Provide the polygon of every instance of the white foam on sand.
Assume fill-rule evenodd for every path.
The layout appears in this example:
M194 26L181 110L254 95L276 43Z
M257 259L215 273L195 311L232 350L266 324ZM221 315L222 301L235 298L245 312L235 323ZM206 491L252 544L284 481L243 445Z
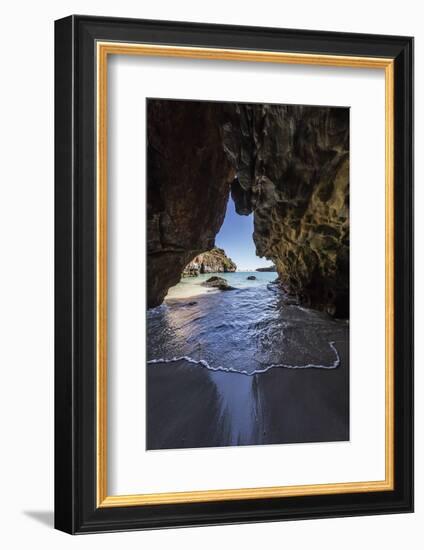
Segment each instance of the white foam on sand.
M198 365L212 371L217 371L240 374L248 376L252 376L258 374L262 374L274 368L295 369L317 369L332 370L338 368L340 364L340 357L333 341L328 343L335 355L335 358L332 364L328 365L315 364L295 365L286 364L282 363L278 364L272 364L261 369L257 369L251 372L244 370L239 370L232 367L225 367L221 366L213 367L205 359L196 360L188 356L175 357L168 359L161 358L149 360L147 364L166 364L174 362L185 361L192 364Z

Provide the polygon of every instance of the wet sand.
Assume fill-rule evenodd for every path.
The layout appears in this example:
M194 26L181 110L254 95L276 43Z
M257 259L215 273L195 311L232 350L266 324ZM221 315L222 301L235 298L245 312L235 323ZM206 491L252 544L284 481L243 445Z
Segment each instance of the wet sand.
M194 278L188 278L183 280L177 285L170 288L166 297L166 301L167 300L194 298L202 295L219 292L217 290L202 286L200 282Z
M219 290L201 285L213 275L217 275L227 280L231 286L238 288L245 287L253 287L259 284L267 283L272 281L276 278L276 273L260 272L253 272L248 272L214 273L205 274L201 274L195 277L188 277L182 278L180 282L175 286L170 288L166 297L166 301L173 300L180 300L198 297L209 294L219 293ZM247 277L253 275L257 278L254 281L248 280Z
M148 450L159 449L213 447L236 445L255 445L309 442L342 441L349 439L349 394L348 343L340 340L336 343L341 362L337 369L327 371L319 369L293 370L281 368L273 369L265 373L248 376L238 373L216 372L181 361L169 364L147 364L147 446Z

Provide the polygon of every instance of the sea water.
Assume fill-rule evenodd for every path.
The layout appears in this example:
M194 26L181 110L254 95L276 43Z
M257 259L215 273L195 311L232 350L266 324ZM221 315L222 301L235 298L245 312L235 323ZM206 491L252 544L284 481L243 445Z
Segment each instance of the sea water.
M169 292L164 304L147 312L147 348L149 365L158 365L184 361L193 366L217 371L232 372L248 375L264 373L273 368L300 368L333 369L340 365L339 346L346 346L348 326L346 322L334 320L324 313L290 304L278 284L274 284L276 273L268 272L236 272L221 274L235 290L222 291L205 287L201 284L212 275L207 274L192 278L185 278ZM250 275L255 275L256 280L247 280Z

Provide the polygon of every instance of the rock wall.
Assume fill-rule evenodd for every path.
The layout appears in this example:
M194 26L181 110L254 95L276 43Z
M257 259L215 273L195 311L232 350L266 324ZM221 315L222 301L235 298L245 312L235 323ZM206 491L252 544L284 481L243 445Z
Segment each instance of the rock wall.
M238 266L228 257L223 249L215 247L213 249L197 256L185 267L182 273L182 277L198 276L199 274L212 273L218 273L235 272Z
M224 125L224 147L238 175L231 186L237 212L242 215L254 212L254 240L258 255L272 261L276 266L281 284L289 294L293 295L304 305L325 311L338 317L347 317L349 313L349 112L346 108L264 105L240 105L236 107L238 117Z
M230 186L237 212L242 215L254 214L254 240L258 256L265 257L275 264L282 286L301 303L327 312L338 317L347 317L349 309L349 110L344 108L216 103L150 100L148 104L148 306L152 307L161 303L169 287L177 283L185 266L197 255L213 248L215 237L224 219Z
M148 144L147 189L147 284L148 308L161 304L169 288L178 283L184 268L195 256L214 247L214 239L223 222L230 190L230 184L235 175L234 168L224 151L222 144L222 127L226 120L221 103L154 100L147 100L147 140Z

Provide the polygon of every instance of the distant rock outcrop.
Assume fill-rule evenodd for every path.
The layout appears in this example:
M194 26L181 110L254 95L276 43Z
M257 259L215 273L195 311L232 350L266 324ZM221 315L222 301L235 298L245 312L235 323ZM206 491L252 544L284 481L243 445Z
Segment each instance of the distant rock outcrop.
M236 264L231 259L227 257L224 250L216 247L215 246L212 250L198 255L185 267L182 273L182 277L198 276L199 274L212 273L218 273L235 272L237 268Z
M276 266L274 265L268 267L258 268L255 270L258 272L277 272Z

